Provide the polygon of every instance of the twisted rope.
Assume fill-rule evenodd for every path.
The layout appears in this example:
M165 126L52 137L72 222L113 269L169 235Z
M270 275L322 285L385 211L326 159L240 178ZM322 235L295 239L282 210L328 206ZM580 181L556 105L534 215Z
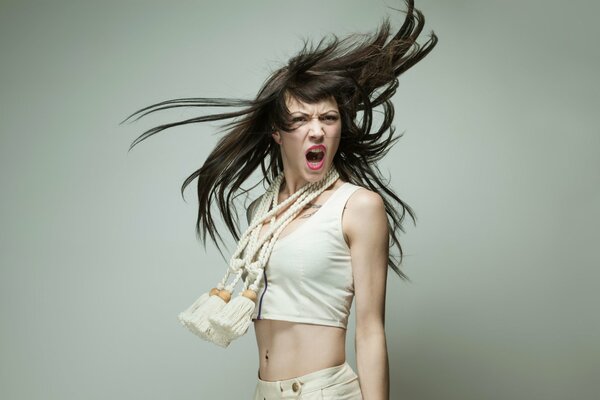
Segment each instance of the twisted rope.
M279 174L261 199L251 223L240 239L236 250L232 256L225 276L217 286L219 290L225 289L231 293L244 272L248 274L242 292L247 289L257 292L263 276L263 272L273 248L280 234L288 224L302 211L304 207L318 196L338 179L339 175L336 169L332 166L323 179L317 182L306 184L281 203L277 204L280 187L283 180L283 173ZM269 228L263 237L259 239L260 232L265 221L270 221ZM232 284L226 285L231 275L235 275ZM275 218L279 212L289 206L279 218ZM250 283L251 277L255 277L254 282ZM245 257L240 258L243 252Z

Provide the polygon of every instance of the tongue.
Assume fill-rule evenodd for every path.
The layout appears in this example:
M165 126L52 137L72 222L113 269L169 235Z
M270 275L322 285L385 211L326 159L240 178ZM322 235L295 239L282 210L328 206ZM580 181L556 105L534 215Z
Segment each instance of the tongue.
M318 162L322 160L324 153L320 152L318 153L310 152L308 153L307 154L307 160L310 162Z

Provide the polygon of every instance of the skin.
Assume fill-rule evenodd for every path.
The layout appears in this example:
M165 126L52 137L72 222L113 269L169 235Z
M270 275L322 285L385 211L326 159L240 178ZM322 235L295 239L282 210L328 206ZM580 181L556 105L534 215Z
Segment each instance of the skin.
M364 400L389 399L389 369L384 324L388 247L388 235L387 218L381 195L361 187L348 200L342 216L342 229L351 254L355 293L356 329L355 345L357 358L357 371ZM346 329L337 327L263 319L254 321L254 325L259 354L259 376L261 380L272 381L293 378L325 368L341 365L345 362ZM287 104L296 124L291 132L275 131L272 135L275 142L280 145L284 169L285 182L279 194L279 203L307 182L314 182L322 178L332 163L340 142L341 124L338 107L333 98L310 105L289 97ZM338 179L287 225L280 235L280 239L296 229L345 182ZM314 144L326 145L325 165L315 172L306 165L305 151ZM261 235L269 228L265 223Z
M339 111L336 101L332 98L313 104L309 104L299 101L292 97L287 97L286 104L290 112L292 123L295 129L288 132L276 130L272 134L273 140L280 146L285 180L285 184L281 194L286 198L308 182L315 182L321 180L333 162L334 156L338 149L341 135L341 123ZM305 153L311 146L320 144L326 147L324 166L318 170L311 170L306 163Z

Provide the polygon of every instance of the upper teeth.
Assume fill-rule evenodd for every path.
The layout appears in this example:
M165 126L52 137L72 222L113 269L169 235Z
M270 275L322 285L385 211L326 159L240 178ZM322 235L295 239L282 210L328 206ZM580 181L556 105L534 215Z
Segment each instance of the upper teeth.
M322 151L324 150L320 148L318 149L313 149L309 150L309 152L316 153L324 152Z

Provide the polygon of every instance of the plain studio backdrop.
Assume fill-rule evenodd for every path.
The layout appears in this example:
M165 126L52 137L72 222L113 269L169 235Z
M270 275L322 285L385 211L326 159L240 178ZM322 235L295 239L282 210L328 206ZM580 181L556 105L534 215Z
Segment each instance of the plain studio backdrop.
M404 7L400 1L172 1L15 1L0 1L0 182L2 187L0 298L0 399L249 399L253 393L258 365L253 328L226 350L197 338L178 323L176 315L223 276L226 264L210 241L205 250L196 237L196 180L181 196L180 187L186 177L200 167L219 137L217 123L174 129L153 137L128 152L129 144L147 128L199 114L198 109L161 112L132 124L118 125L131 112L159 101L183 97L253 97L268 74L301 48L303 38L316 39L331 33L372 32L387 14L397 29L404 17L386 6ZM441 41L431 54L401 77L396 97L395 126L404 135L379 166L393 188L417 212L417 225L407 219L401 240L406 253L403 268L413 282L404 282L389 271L386 314L392 399L419 400L593 399L600 393L600 324L598 317L600 190L599 81L598 4L586 1L543 1L419 0L416 5L427 17L421 43L433 29ZM354 313L348 326L348 362L355 368Z

